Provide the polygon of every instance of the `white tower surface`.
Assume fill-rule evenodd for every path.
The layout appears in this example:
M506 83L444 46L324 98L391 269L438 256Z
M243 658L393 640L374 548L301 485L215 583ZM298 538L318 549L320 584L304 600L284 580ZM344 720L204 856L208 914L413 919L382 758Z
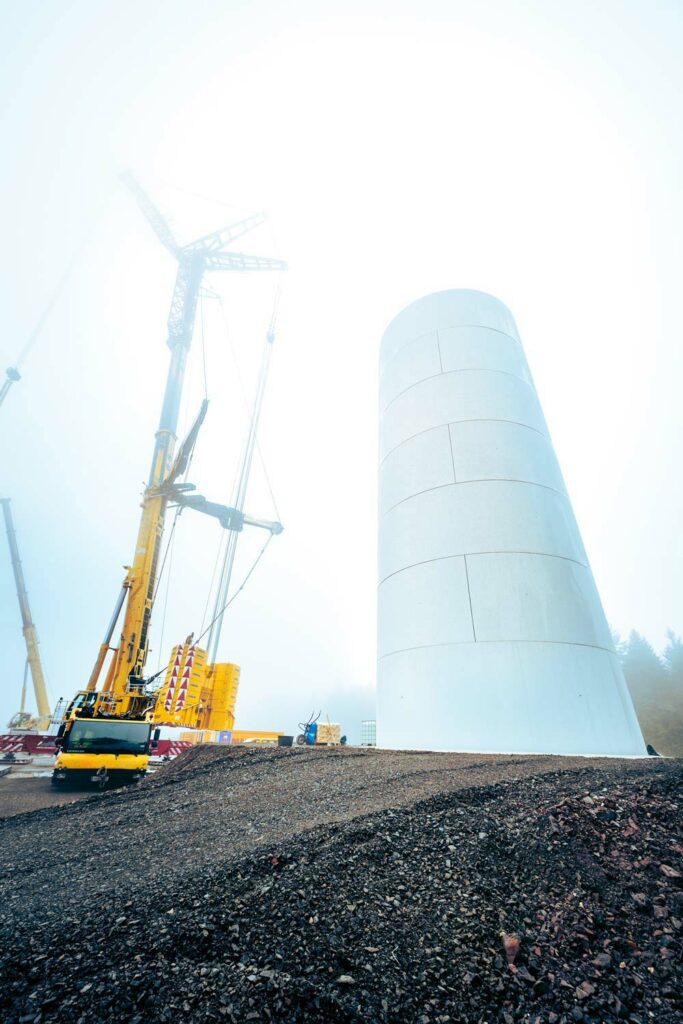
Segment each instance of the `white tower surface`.
M477 291L453 290L428 295L405 308L388 327L380 348L379 636L377 742L379 747L472 751L631 755L645 755L645 746L512 315L498 299Z

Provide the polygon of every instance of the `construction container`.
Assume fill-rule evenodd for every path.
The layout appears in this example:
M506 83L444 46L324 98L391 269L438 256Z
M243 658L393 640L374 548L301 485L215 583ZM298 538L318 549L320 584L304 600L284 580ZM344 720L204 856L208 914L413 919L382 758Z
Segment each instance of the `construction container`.
M180 742L184 742L194 744L200 744L215 743L220 742L218 738L220 734L216 731L212 730L190 730L181 732L179 738Z
M271 731L247 730L232 730L232 745L247 744L277 745L283 733Z

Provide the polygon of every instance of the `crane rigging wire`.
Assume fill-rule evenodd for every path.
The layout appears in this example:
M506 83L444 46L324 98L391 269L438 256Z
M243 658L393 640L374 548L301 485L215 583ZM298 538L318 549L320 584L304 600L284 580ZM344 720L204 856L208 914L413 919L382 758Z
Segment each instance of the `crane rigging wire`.
M265 339L254 399L249 418L249 426L241 458L238 481L232 502L236 509L243 512L249 485L253 456L258 440L258 428L274 340L274 327L276 320L279 301L279 288L274 296L269 328ZM223 613L219 610L221 606L227 607L227 603L235 560L239 535L235 533L229 537L224 553L214 606L214 624L210 628L207 644L210 661L216 661L223 622ZM276 509L277 504L271 496Z
M200 627L203 630L213 590L219 563L222 557L224 544L226 543L227 535L226 531L222 530L220 537L208 590Z
M204 314L204 297L200 292L199 305L200 318L201 340L202 364L203 373L204 391L204 399L208 400L207 366L205 339Z
M208 400L208 385L204 298L214 298L218 301L235 368L237 379L245 407L249 413L244 385L221 294L207 290L200 293L199 302L200 326L204 395ZM207 627L203 628L222 556L225 561L224 547L229 540L229 535L222 531L214 563L201 622L201 639L222 615L244 587L264 553L273 535L270 534L249 571L238 588L215 615ZM155 605L168 563L159 647L158 670L160 666L171 581L175 530L182 508L177 506L162 560L152 601L152 609ZM272 340L276 325L281 293L282 279L280 274L275 291L268 330L268 338ZM280 513L259 443L257 438L255 444L275 513L279 520ZM194 455L194 449L190 455L183 479L187 480ZM239 471L238 466L233 483L234 492ZM158 671L152 679L160 675Z
M227 609L242 591L251 577L264 554L269 544L273 537L273 534L269 534L259 553L237 589L220 610L217 615L198 636L194 639L194 643L198 644L209 631L219 617L222 616ZM167 670L163 668L147 679L145 684L148 686Z
M59 301L73 272L102 217L109 200L100 207L98 214L94 219L85 235L81 239L80 243L72 253L71 257L34 326L21 349L14 364L8 367L5 372L5 380L0 389L0 405L3 403L13 385L23 378L19 370L43 331L55 306Z
M178 516L176 511L166 551L169 556L169 563L163 609L161 626L159 640L159 650L157 662L157 671L161 666L161 662L166 621L172 572L173 553L174 549L173 544L175 533L175 527ZM155 598L161 578L161 574L163 571L163 563L160 571L159 582L155 591Z
M213 619L199 636L194 641L195 644L199 643L211 628L233 602L243 589L258 565L273 537L272 532L268 536L252 565L237 589L217 613Z
M16 370L22 365L42 332L49 317L60 298L74 270L104 214L105 209L109 204L109 199L101 206L89 227L73 251L67 264L50 295L39 317L27 338L14 364Z
M225 330L225 334L233 359L236 374L243 402L247 415L250 415L250 409L233 339L229 326L222 297L218 294L217 298ZM281 517L274 491L260 444L257 437L255 444L256 450L276 517L279 521ZM273 334L275 327L279 305L281 289L281 279L279 279L275 295L270 319L269 334Z

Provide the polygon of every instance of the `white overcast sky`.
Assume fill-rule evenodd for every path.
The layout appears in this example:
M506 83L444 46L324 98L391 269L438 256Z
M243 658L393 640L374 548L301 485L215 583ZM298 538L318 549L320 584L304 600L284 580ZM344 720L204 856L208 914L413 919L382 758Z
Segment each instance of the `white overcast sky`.
M357 738L360 715L371 714L375 667L377 353L383 327L406 303L447 286L479 288L506 301L517 321L609 620L622 633L635 626L661 648L667 626L683 632L680 458L682 370L680 304L683 240L683 4L672 0L376 2L231 2L227 0L0 0L2 366L12 364L74 253L74 270L0 415L0 489L10 496L52 699L84 686L134 544L139 496L148 467L167 365L164 330L175 268L116 179L121 168L133 168L184 240L263 208L270 222L239 243L244 250L289 260L261 436L264 457L286 532L275 540L225 622L221 655L243 666L237 725L288 730L320 706ZM202 492L219 501L229 497L246 418L233 353L249 395L276 284L270 276L223 275L206 282L223 298L228 330L214 298L203 303L210 407L191 477ZM221 528L187 513L178 525L163 633L159 601L149 668L201 623ZM5 541L0 542L0 722L17 709L25 653ZM204 392L199 330L195 337L182 420L189 423ZM274 514L259 467L247 504L256 514ZM263 538L252 532L242 543L235 581L247 571Z

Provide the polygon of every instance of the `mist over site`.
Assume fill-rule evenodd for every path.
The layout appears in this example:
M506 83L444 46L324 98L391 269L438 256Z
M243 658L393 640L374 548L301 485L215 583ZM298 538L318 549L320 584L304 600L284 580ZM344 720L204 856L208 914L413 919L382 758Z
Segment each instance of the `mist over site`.
M323 710L357 741L361 718L374 717L376 544L377 352L382 331L398 311L421 294L449 287L476 287L501 297L515 315L608 618L625 643L620 646L634 697L653 717L676 710L683 683L679 475L674 470L675 440L683 426L678 393L682 364L676 302L682 271L683 210L679 189L682 13L676 6L659 6L643 21L641 3L561 4L288 4L167 3L145 9L126 1L114 4L32 2L2 7L0 97L6 158L2 165L4 365L13 365L67 269L69 274L2 410L2 493L10 497L52 702L85 685L132 550L167 368L166 323L176 268L120 182L121 170L133 170L183 242L264 208L269 219L234 248L288 260L277 316L275 347L247 510L285 524L226 617L219 654L243 666L236 726L290 731L313 710ZM229 503L264 338L273 313L277 274L211 274L199 310L181 416L182 437L207 394L210 404L190 477L207 498ZM172 646L207 625L221 527L188 511L179 520L156 606L149 671L163 667ZM25 655L9 560L0 559L0 635L4 672L0 711L5 722L18 707ZM241 539L233 586L240 585L263 541L248 530Z

